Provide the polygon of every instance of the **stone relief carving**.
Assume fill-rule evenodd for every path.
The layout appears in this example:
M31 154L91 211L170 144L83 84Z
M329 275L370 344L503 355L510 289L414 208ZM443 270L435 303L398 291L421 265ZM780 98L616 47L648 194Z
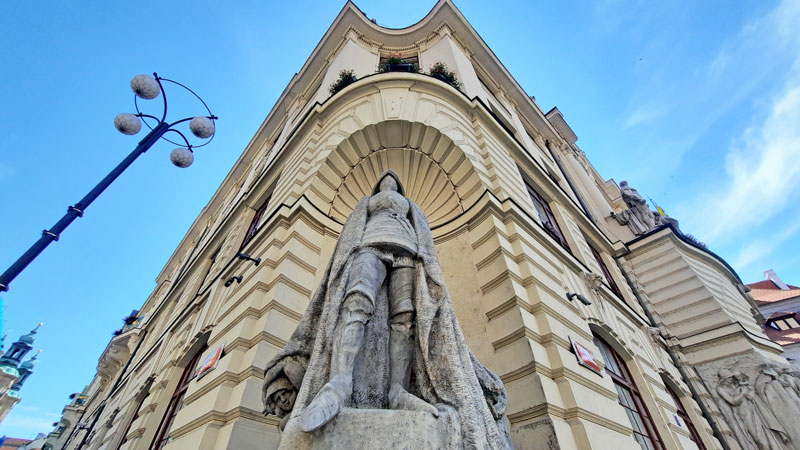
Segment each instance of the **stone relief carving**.
M762 357L753 355L742 355L722 361L718 361L698 369L706 384L710 386L725 421L733 432L739 445L746 450L768 450L789 449L800 450L800 396L795 388L800 382L790 366L773 362L766 362Z
M769 406L775 414L776 419L780 423L792 442L796 445L800 445L800 418L796 413L800 413L800 401L793 389L789 389L781 375L783 367L774 363L766 363L761 365L761 370L755 379L755 388L759 398ZM796 414L790 414L794 410Z
M779 372L781 377L782 382L787 389L792 390L799 401L800 399L800 370L790 366L786 366L780 368Z
M587 283L590 289L596 293L600 293L603 281L603 277L598 274L590 272L583 272L582 275L584 279Z
M320 448L331 445L330 435L353 440L346 430L356 421L359 429L389 427L392 433L406 433L411 439L433 435L430 439L407 444L414 448L422 443L436 442L447 448L510 448L508 423L505 417L506 393L501 380L478 361L467 346L446 288L427 219L419 207L406 197L398 175L388 170L380 178L371 196L362 198L346 221L328 268L303 317L284 350L267 363L263 393L266 413L283 417L284 435L281 446ZM376 436L372 446L394 446L391 436ZM342 449L351 446L335 440ZM358 442L349 442L354 446L364 446Z

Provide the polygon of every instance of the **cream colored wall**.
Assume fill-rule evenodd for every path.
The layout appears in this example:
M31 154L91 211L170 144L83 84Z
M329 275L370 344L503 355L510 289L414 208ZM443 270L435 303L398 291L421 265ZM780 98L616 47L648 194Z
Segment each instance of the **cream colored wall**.
M562 448L637 449L628 420L618 403L611 379L579 366L569 346L569 336L594 350L592 332L603 334L629 358L629 366L668 449L685 448L686 430L670 423L675 410L660 374L669 374L685 395L686 389L659 341L649 333L646 318L609 254L613 244L581 212L571 192L551 181L544 166L530 157L550 158L530 139L516 140L498 125L484 107L441 81L415 74L381 74L359 81L328 100L327 83L342 68L356 68L359 73L373 71L378 55L348 35L310 102L320 101L295 131L295 119L287 120L273 146L251 148L250 168L224 194L225 202L197 227L205 228L168 267L165 278L141 310L149 317L143 344L131 363L131 372L103 412L100 423L117 407L122 411L106 434L106 448L121 440L126 417L132 417L137 389L153 374L155 381L122 449L144 449L150 444L186 361L205 342L209 352L224 342L226 355L209 375L190 383L183 407L172 424L170 449L276 448L278 440L277 418L262 416L261 388L264 366L289 338L324 271L342 224L334 212L369 190L376 174L386 164L399 171L408 190L432 218L444 206L425 202L432 190L425 185L442 178L455 194L443 201L454 212L432 222L436 245L459 319L474 353L505 381L509 396L509 416L516 448L536 448L544 440ZM423 66L440 59L456 70L469 97L485 93L466 54L448 32L426 43L419 56ZM527 194L520 168L550 201L573 252L566 252L544 231ZM583 236L588 236L602 253L624 295L620 300L605 285L593 290L585 275L600 272ZM233 259L256 207L272 191L262 229L242 250L263 260L259 266ZM436 177L416 177L412 158L373 157L376 153L416 155ZM716 448L694 402L688 403L709 448ZM566 291L584 293L593 303L590 307L566 300ZM242 274L243 282L224 288L224 279ZM508 102L511 123L523 124ZM222 249L213 265L209 258L217 248ZM298 102L296 112L308 108Z
M681 241L667 228L661 232L629 245L631 252L626 258L627 264L658 316L659 324L671 335L677 338L683 351L692 364L698 364L741 352L751 348L774 360L779 347L767 339L753 317L754 308L736 286L739 282L722 264L709 255Z

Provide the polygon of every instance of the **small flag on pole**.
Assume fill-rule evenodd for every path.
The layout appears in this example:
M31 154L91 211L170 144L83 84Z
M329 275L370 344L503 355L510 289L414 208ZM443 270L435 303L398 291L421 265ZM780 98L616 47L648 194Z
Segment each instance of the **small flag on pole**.
M648 196L648 198L653 205L656 209L660 216L667 216L664 210L655 202Z

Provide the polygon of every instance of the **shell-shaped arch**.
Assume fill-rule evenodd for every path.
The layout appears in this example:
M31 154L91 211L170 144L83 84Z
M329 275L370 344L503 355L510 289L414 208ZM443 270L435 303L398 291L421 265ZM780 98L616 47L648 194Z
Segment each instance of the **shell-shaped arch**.
M338 220L343 222L353 209L360 198L371 193L379 175L390 168L398 173L406 190L407 196L417 203L426 215L432 228L450 221L462 213L480 195L482 184L472 164L462 149L438 129L418 122L391 120L368 126L353 132L330 152L322 163L310 188L329 203L328 214Z
M461 201L452 182L443 169L427 155L416 149L399 148L377 150L361 160L347 175L341 184L331 206L330 215L340 221L344 221L360 199L371 192L381 173L391 168L397 172L406 190L406 195L425 211L431 227L448 220L463 212Z

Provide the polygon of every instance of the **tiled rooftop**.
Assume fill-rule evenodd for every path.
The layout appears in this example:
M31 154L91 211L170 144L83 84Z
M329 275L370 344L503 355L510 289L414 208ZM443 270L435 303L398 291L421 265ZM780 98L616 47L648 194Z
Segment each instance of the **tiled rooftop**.
M770 280L764 280L764 281L748 284L746 285L752 289L750 293L753 297L757 305L761 306L775 302L796 297L800 297L800 287L790 285L786 285L791 289L787 290L781 290L775 283Z

